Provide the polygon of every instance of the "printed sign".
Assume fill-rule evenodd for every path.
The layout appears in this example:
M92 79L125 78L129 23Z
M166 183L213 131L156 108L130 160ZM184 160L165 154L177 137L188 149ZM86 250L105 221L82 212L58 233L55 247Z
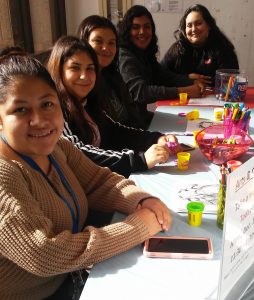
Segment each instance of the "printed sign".
M229 293L236 283L254 263L254 158L252 158L228 176L227 185L225 211L223 245L220 282L219 299L224 299ZM250 283L253 279L253 276L250 277Z

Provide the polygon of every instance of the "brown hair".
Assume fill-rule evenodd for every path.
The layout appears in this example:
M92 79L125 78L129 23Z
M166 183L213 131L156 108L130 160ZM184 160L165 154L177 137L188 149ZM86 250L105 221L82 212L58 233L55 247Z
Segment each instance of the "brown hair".
M88 42L80 40L76 37L70 36L64 36L59 39L55 44L50 55L47 66L50 73L55 83L63 105L65 118L68 122L69 126L74 134L75 133L85 144L92 144L93 138L94 140L95 133L93 128L84 117L83 113L83 109L82 105L79 100L69 93L65 86L63 82L63 66L66 61L77 52L80 51L87 53L91 58L95 66L96 76L96 82L95 86L94 91L90 92L87 98L87 110L90 110L89 113L91 116L96 115L98 108L97 98L95 96L97 89L97 80L99 69L96 54L93 49Z

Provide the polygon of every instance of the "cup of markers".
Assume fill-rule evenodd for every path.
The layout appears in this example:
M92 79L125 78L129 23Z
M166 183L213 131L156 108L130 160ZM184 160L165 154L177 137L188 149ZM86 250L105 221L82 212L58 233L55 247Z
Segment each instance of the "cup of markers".
M248 133L248 130L251 116L251 112L249 108L245 107L244 103L225 103L224 106L223 123L225 127L225 138L229 138L232 135L234 135L241 130L242 130Z
M220 69L216 71L215 82L215 95L217 99L225 101L234 102L239 102L244 101L248 84L248 79L245 71L240 70L236 69Z

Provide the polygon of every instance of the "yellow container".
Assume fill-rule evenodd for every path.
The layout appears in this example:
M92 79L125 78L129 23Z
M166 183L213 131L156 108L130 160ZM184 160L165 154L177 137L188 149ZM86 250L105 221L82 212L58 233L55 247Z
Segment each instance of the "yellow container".
M200 226L202 222L202 216L204 208L205 205L201 202L191 202L187 204L188 216L188 224L192 226Z
M185 104L187 103L188 94L186 93L179 93L180 104L184 105Z
M197 147L198 147L198 145L196 141L196 137L197 135L200 131L201 130L197 130L193 131L194 142L194 146Z
M187 113L186 117L188 120L192 120L199 119L199 110L195 109L197 110L190 111L192 112Z
M214 120L218 122L218 121L222 121L223 120L223 116L224 110L223 108L214 108Z
M181 170L187 170L189 167L190 153L186 152L179 152L177 153L178 163L178 169Z

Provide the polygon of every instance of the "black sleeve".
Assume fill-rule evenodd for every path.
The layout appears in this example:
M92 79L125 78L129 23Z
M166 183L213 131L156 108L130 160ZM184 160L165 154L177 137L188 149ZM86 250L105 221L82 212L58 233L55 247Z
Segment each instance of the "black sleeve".
M189 79L187 75L177 74L173 72L173 71L169 69L165 69L161 64L157 63L155 67L156 67L156 74L159 74L159 76L157 76L156 82L160 85L168 85L170 84L172 86L181 87L188 86L193 84L193 80Z
M158 138L164 134L157 132L152 132L145 130L129 127L126 126L114 121L108 116L105 113L105 119L102 125L99 126L100 131L101 135L101 146L106 149L111 149L119 151L126 148L134 150L136 152L145 151L154 144L157 144Z
M233 49L229 49L226 51L220 51L217 55L218 62L217 69L239 69L239 65L237 56L234 50Z
M175 47L174 43L168 50L165 54L163 58L160 63L163 68L169 70L170 70L177 73L181 73L176 67L176 62L177 58L174 54L173 49Z
M117 152L118 151L100 149L91 145L85 145L76 135L72 134L67 122L65 122L64 127L63 133L63 137L70 141L88 157L94 162L99 165L103 167L108 167L111 171L116 172L128 178L132 172L143 171L147 170L147 166L143 152L137 153L132 150L127 149Z
M144 62L134 54L130 51L125 49L120 49L120 53L119 68L123 78L130 92L133 102L138 103L147 104L155 102L161 100L176 99L178 96L177 87L184 86L188 86L193 84L193 81L186 76L181 75L177 75L171 72L164 72L164 71L158 62L155 62L152 66L151 64L150 69L152 68L152 79L147 70L149 66L146 66Z
M120 71L123 78L130 92L133 101L137 103L146 104L153 103L158 100L167 99L173 99L177 97L177 88L173 87L158 86L152 83L147 80L145 72L144 67L140 61L139 61L133 56L128 53L124 52L120 57L119 66Z

